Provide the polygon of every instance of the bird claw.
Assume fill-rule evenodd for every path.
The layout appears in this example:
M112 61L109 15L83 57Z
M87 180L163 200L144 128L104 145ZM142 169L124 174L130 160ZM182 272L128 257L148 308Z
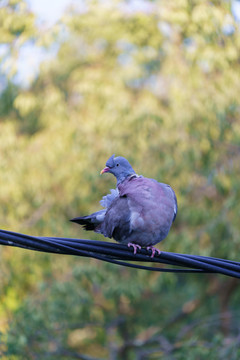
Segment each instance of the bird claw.
M134 250L134 255L136 255L137 251L137 249L141 250L141 246L137 244L132 243L128 243L128 247L131 247L132 246Z
M151 257L152 259L157 251L158 255L162 254L160 253L162 252L158 249L152 246L149 246L145 249L153 251L152 252Z

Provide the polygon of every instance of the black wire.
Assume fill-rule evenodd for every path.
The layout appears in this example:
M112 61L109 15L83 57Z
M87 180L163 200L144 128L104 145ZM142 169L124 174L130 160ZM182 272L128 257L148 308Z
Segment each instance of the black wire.
M164 272L191 273L218 273L233 277L240 278L240 263L228 260L203 256L163 252L159 255L152 258L150 256L150 251L141 248L141 252L134 255L132 251L125 245L103 241L89 240L70 238L48 237L38 237L4 230L0 230L0 244L7 246L14 246L30 250L59 254L80 256L87 257L91 257L103 261L123 266L140 269ZM149 262L180 267L185 267L182 269L176 268L154 267L131 263L132 262Z
M166 269L160 268L150 267L128 263L123 262L91 253L92 248L88 246L88 251L81 251L77 249L66 246L59 243L54 248L55 250L48 246L48 244L55 244L50 240L53 238L36 237L32 237L28 235L15 233L3 230L0 230L0 236L5 238L5 240L0 239L0 244L12 246L18 246L30 250L42 251L46 251L52 253L58 253L68 255L75 255L88 257L92 257L96 259L120 265L141 269L158 271L167 272L179 272L183 273L196 272L202 272L202 270L196 269L197 270L181 269ZM31 245L35 240L33 239L44 242L37 244L35 248ZM8 241L5 241L7 237ZM21 238L26 238L25 240ZM129 255L132 257L132 254Z

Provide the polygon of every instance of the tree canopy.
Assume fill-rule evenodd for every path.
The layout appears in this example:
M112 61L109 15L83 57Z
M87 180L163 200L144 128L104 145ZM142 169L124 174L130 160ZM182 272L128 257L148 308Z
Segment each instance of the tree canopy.
M226 258L239 261L240 239L239 217L240 211L240 118L240 44L239 25L232 14L230 1L185 0L173 1L166 0L144 1L138 6L132 1L87 1L79 8L72 6L55 26L47 29L40 26L24 0L7 0L0 7L0 35L1 41L0 62L0 174L1 228L33 234L46 235L101 238L95 234L84 233L80 228L68 222L71 217L87 214L100 208L98 201L116 182L111 176L100 177L99 173L111 154L126 156L138 173L172 185L177 195L179 206L178 216L168 238L159 246L162 250ZM44 358L74 359L86 355L93 359L186 359L186 353L194 359L205 359L208 354L220 359L238 359L240 352L237 336L238 302L239 290L236 281L213 275L189 275L157 274L120 268L113 265L62 256L44 255L16 249L1 249L1 283L2 353L5 359ZM28 43L49 53L53 47L58 50L55 56L41 63L38 75L26 87L16 82L17 61L22 47Z

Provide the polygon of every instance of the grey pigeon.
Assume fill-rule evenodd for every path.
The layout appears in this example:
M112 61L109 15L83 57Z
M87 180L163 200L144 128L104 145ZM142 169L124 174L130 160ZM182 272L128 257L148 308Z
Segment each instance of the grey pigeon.
M109 238L113 238L120 243L133 247L135 255L142 246L152 251L151 258L157 251L160 255L160 251L153 246L164 239L168 234L177 213L177 201L176 196L172 188L166 184L157 182L156 180L137 175L127 160L123 156L115 157L112 155L106 163L106 167L101 172L101 174L109 172L115 176L117 180L117 188L107 195L103 197L100 203L105 208L90 215L82 217L78 217L71 220L81 225L87 230L92 230Z

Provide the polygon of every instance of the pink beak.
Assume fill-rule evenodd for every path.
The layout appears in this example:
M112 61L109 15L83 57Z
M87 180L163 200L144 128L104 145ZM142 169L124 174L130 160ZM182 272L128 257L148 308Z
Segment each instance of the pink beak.
M109 171L111 169L109 167L105 167L105 168L101 170L100 174L102 175L104 173Z

